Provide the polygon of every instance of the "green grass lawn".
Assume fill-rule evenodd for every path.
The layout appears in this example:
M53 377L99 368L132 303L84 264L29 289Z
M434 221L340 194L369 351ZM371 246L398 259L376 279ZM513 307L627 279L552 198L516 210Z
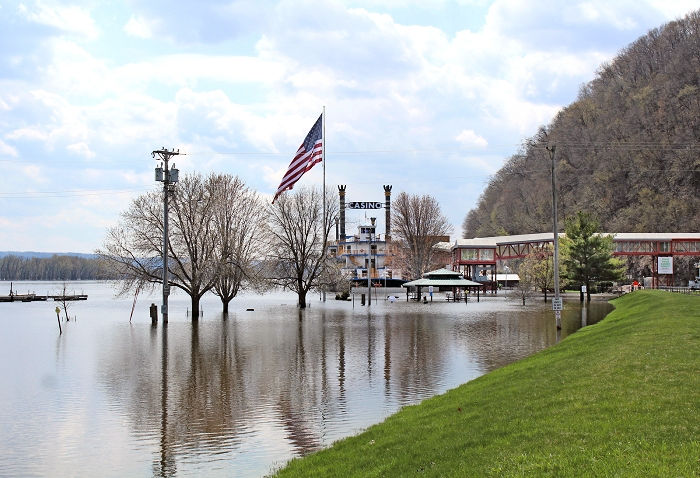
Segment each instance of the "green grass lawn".
M645 290L614 299L616 309L604 321L580 330L549 349L481 377L448 392L404 409L359 435L339 441L330 448L289 463L277 476L345 476L577 476L683 477L700 476L700 297Z

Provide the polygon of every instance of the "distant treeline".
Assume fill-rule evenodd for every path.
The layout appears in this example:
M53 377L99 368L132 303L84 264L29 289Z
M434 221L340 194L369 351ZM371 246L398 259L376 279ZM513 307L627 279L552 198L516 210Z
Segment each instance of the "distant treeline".
M11 255L0 258L0 280L44 280L48 281L65 280L86 280L109 279L100 269L98 259L92 259L62 255L54 255L49 258L25 257Z

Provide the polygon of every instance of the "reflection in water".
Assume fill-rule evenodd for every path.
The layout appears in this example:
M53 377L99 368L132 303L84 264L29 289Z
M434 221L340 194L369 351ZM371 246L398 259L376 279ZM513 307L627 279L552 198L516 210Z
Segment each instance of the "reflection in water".
M193 322L171 320L166 327L147 324L101 323L85 319L57 339L52 335L48 348L57 383L84 383L83 395L90 396L89 407L81 415L97 417L82 431L69 428L72 447L62 459L71 464L69 474L99 474L105 456L91 456L85 452L92 444L120 440L121 454L111 460L116 475L169 477L174 476L261 476L293 456L306 454L380 421L404 405L415 403L554 344L558 338L550 305L532 304L525 306L497 299L468 305L447 303L421 304L373 302L372 308L349 309L345 303L330 303L303 311L273 303L250 312L240 312ZM0 433L1 443L22 451L7 459L0 454L0 475L52 475L51 461L41 462L34 451L40 432L32 432L19 444ZM562 339L583 325L595 323L612 308L607 303L592 303L581 309L577 303L566 303L562 318ZM57 421L51 407L33 406L31 420ZM7 424L0 414L0 429L8 429ZM88 363L91 367L80 369L77 364ZM4 371L4 380L16 380ZM44 399L53 400L50 389Z
M176 469L175 462L168 439L168 341L167 324L163 324L161 352L161 415L160 438L160 455L159 460L154 465L154 475L162 477L174 476ZM156 328L152 326L150 331L155 331ZM193 329L193 335L196 333Z
M153 422L155 418L143 416L149 409L159 416L159 451L154 463L154 475L165 477L179 473L176 457L182 462L241 458L235 455L249 453L248 460L268 459L275 454L283 458L312 452L381 419L404 404L413 403L544 348L587 323L592 308L601 316L611 308L608 304L594 303L581 309L569 304L564 312L561 331L555 330L552 310L509 306L504 310L492 310L487 304L469 314L439 305L430 311L445 311L434 315L407 305L394 311L388 307L354 315L344 310L321 310L317 312L294 310L295 321L284 317L230 315L227 320L202 321L151 329L151 344L136 340L127 347L107 347L121 351L105 364L108 382L120 388L113 393L147 396L160 393L160 407L143 409L144 400L117 399L147 442L152 433L137 424ZM128 356L153 356L154 334L161 336L159 382L149 383L149 374L136 373ZM377 355L383 356L383 375L373 374ZM260 448L249 451L245 441L257 442ZM125 384L116 377L137 374Z

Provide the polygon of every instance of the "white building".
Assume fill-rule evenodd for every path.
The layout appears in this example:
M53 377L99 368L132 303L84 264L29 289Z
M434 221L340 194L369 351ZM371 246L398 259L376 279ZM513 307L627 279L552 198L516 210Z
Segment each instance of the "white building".
M338 241L330 245L330 255L335 255L342 264L342 270L345 276L354 280L367 279L369 273L372 282L382 286L388 280L401 278L400 270L394 270L391 266L391 252L387 246L386 235L376 233L376 218L370 218L371 223L358 225L357 234L339 237Z

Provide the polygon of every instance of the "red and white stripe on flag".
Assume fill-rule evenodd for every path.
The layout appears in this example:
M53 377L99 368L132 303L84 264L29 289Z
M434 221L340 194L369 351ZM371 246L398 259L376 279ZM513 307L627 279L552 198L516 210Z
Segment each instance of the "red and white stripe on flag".
M295 156L290 163L286 172L277 190L273 199L273 203L282 192L292 189L294 185L301 177L305 173L311 169L316 164L322 161L323 157L323 134L322 127L323 115L320 115L318 119L307 135L303 142L297 151Z

